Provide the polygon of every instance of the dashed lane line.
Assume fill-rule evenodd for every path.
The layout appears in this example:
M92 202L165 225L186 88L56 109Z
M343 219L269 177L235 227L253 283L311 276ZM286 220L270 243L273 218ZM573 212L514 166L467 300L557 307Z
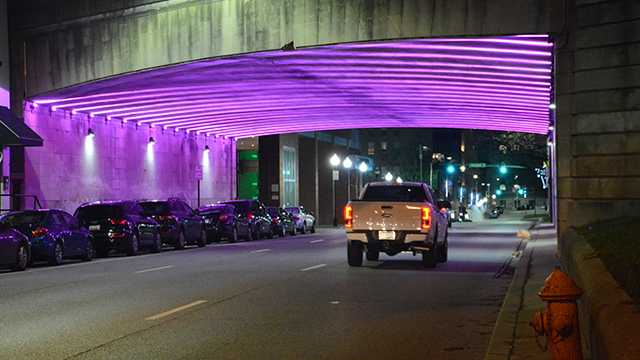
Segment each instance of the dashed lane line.
M160 319L169 316L178 312L183 311L188 309L208 302L207 300L198 300L191 303L174 308L149 317L145 318L145 320L150 321L152 321Z
M327 266L327 264L319 264L317 265L316 265L301 269L301 270L299 271L304 272L321 268Z
M140 274L150 272L162 270L169 269L174 267L174 265L166 265L168 266L164 266L152 268L136 271L135 272L136 274Z

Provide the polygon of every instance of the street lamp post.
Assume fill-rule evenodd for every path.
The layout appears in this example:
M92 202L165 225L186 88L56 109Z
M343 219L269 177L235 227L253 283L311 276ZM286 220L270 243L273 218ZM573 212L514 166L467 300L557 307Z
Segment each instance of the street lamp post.
M351 176L351 171L353 164L350 158L346 157L342 163L344 168L347 169L348 187L348 201L351 201L351 186L350 182Z
M363 182L364 172L365 174L368 170L368 166L364 161L360 163L359 168L359 177L360 181L359 192L363 190L362 189L364 186Z
M338 220L337 222L336 198L335 183L337 180L339 173L337 169L341 162L340 158L337 154L333 154L329 161L332 167L332 198L333 220L333 227L337 227Z

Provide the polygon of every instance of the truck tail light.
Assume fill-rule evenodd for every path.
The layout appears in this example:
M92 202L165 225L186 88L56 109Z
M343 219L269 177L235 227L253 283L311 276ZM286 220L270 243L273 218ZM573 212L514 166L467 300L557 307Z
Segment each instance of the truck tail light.
M352 228L353 224L353 210L351 205L347 205L344 209L344 215L345 227L348 228Z
M427 207L423 207L421 210L421 215L422 213L421 220L421 227L426 230L430 229L431 225L431 208Z

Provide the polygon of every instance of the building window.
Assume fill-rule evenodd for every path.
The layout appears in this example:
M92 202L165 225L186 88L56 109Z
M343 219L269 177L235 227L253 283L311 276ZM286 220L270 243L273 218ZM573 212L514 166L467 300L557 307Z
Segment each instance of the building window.
M367 152L369 156L375 155L375 143L373 142L369 142L368 145L368 152Z
M297 206L298 199L297 196L297 156L295 149L290 147L285 146L283 149L282 172L283 186L283 190L281 194L281 205L286 206Z

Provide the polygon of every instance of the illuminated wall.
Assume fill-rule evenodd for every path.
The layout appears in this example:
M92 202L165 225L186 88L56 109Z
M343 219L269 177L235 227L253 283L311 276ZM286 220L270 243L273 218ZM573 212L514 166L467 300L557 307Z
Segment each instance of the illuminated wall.
M25 193L38 195L44 207L61 208L72 212L81 203L97 200L180 197L186 199L193 207L197 204L197 167L202 169L201 204L233 198L235 193L235 142L228 139L189 135L159 129L94 119L61 111L51 112L42 108L25 109L25 122L44 138L43 148L30 148L26 150Z
M8 42L7 5L6 0L0 0L0 106L4 106L9 107L10 99L9 95L10 81L9 76L10 72L9 67L9 51Z

